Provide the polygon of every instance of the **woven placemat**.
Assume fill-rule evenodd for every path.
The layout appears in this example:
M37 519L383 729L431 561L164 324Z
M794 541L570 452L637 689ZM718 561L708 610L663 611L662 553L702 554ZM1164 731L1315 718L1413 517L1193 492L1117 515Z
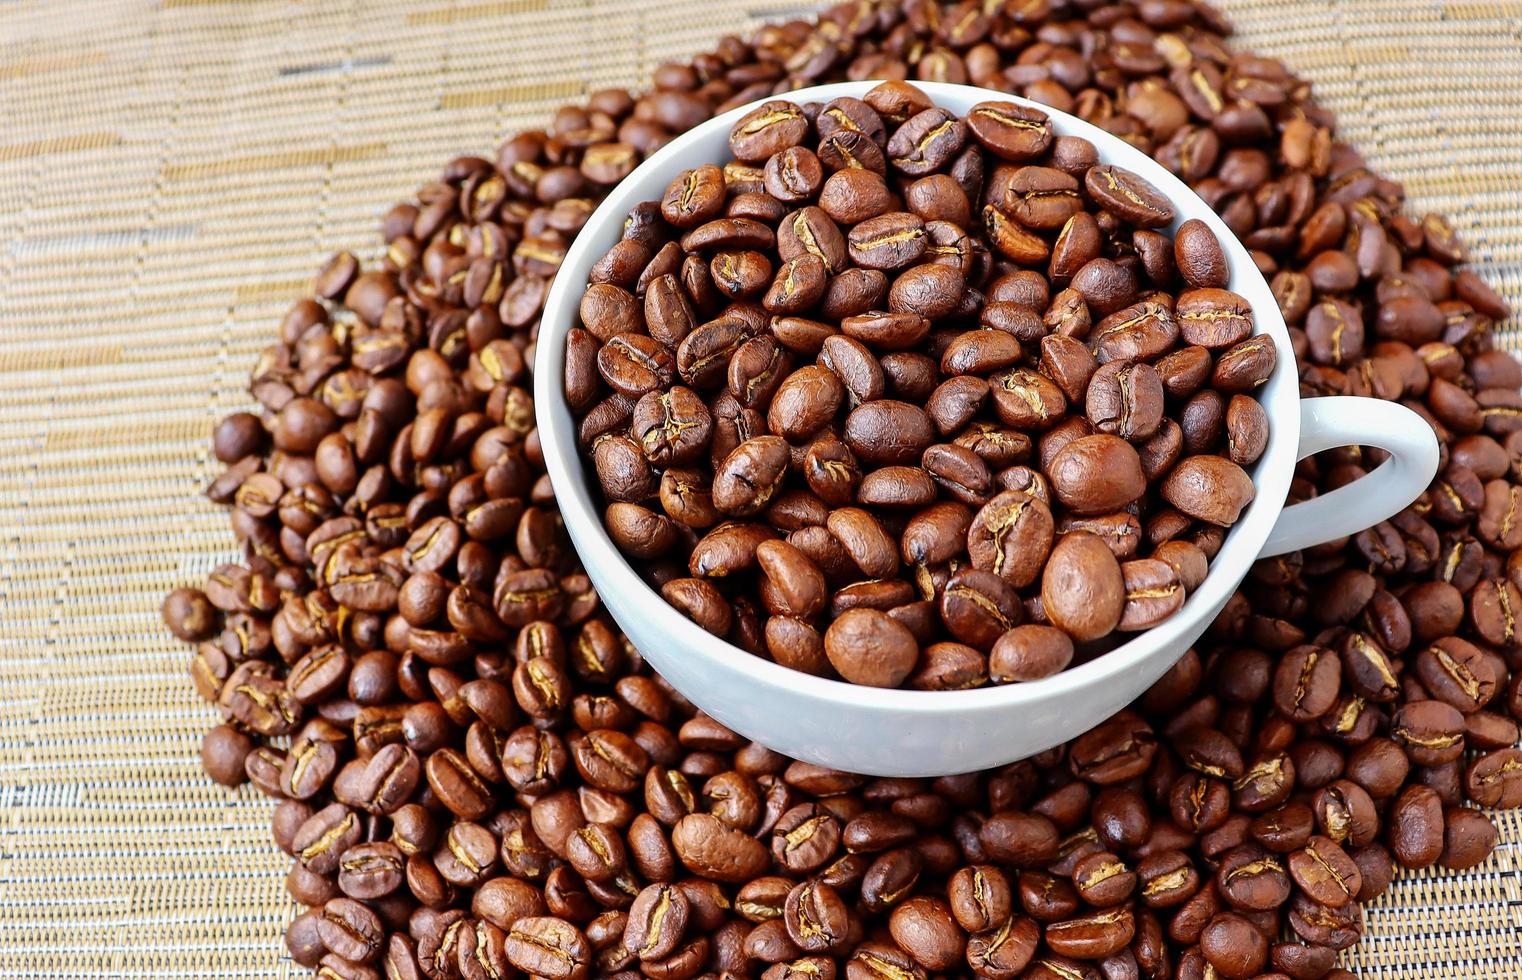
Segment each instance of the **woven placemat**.
M286 863L267 841L268 802L249 788L230 794L202 777L195 750L213 714L186 682L187 650L160 628L156 607L167 586L198 581L218 562L234 558L225 515L199 494L215 468L205 436L219 415L247 404L245 372L322 257L343 246L373 257L377 214L459 152L482 152L593 86L635 83L663 60L699 52L719 34L808 12L808 6L771 0L354 0L10 0L0 4L0 977L281 977L298 975L278 939L293 909L281 885ZM1313 80L1349 135L1383 171L1405 181L1416 207L1449 213L1493 283L1522 308L1522 4L1515 0L1230 0L1242 46L1280 56ZM1476 873L1407 876L1368 911L1369 935L1347 962L1364 976L1407 979L1522 976L1522 897L1513 842ZM1499 817L1504 840L1522 842L1522 817ZM1510 324L1506 345L1522 350L1522 327Z

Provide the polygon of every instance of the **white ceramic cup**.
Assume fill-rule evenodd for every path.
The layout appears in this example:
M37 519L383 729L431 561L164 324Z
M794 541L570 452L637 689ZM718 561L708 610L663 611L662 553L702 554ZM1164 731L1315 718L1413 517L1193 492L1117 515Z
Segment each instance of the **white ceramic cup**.
M1057 134L1085 137L1096 146L1101 162L1118 165L1145 178L1174 202L1178 222L1199 217L1215 232L1232 269L1229 288L1251 301L1258 333L1273 337L1279 366L1258 393L1272 425L1267 450L1251 470L1257 496L1225 538L1206 579L1172 618L1102 655L1041 681L950 692L875 689L807 675L745 652L702 630L675 610L633 570L606 534L564 391L565 339L575 325L590 266L621 238L624 219L636 203L660 199L670 181L686 168L729 160L729 130L753 105L733 110L671 140L611 191L572 244L547 297L537 341L534 389L539 437L565 526L602 601L645 659L692 702L726 726L789 756L832 768L880 776L928 776L985 769L1038 753L1092 728L1137 697L1167 671L1208 626L1256 560L1352 534L1398 513L1428 486L1437 468L1438 448L1432 429L1416 414L1395 403L1353 396L1300 400L1293 353L1283 319L1267 283L1233 233L1189 187L1135 147L1078 118L1004 93L954 84L918 82L936 104L961 115L983 100L1013 101L1046 111ZM1347 445L1377 446L1392 454L1376 470L1354 483L1304 503L1283 506L1296 461L1315 452ZM786 95L799 104L866 94L875 81L821 85Z

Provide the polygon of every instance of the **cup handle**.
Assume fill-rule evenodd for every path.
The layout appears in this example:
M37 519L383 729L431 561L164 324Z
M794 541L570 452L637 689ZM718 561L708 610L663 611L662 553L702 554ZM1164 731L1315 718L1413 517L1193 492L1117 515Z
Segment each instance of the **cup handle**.
M1346 396L1309 398L1300 401L1301 422L1297 461L1324 450L1351 445L1372 445L1390 452L1390 457L1375 470L1356 481L1325 494L1284 507L1259 557L1270 557L1320 544L1368 528L1398 513L1429 486L1438 469L1439 451L1435 434L1424 418L1400 404L1372 398Z

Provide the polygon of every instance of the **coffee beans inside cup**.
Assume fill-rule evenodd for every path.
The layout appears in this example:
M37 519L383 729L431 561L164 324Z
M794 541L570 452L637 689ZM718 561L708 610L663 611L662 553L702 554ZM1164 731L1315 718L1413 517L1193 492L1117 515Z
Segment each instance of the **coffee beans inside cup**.
M885 82L863 96L818 104L770 100L733 124L730 165L703 164L676 175L662 199L637 206L621 239L595 266L567 345L566 386L614 541L685 616L753 653L800 670L873 686L942 690L1044 678L1122 634L1147 629L1176 614L1255 491L1248 471L1267 446L1268 418L1253 394L1275 368L1275 350L1244 297L1232 292L1222 244L1199 219L1168 236L1174 205L1138 175L1099 161L1092 143L1054 133L1047 113L1012 102L985 101L959 119L909 83Z

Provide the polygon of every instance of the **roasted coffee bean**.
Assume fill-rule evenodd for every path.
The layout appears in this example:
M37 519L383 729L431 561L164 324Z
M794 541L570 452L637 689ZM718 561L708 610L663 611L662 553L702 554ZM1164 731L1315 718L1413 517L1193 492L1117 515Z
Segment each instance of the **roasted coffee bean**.
M1236 521L1241 512L1254 498L1255 492L1251 479L1239 465L1224 457L1212 455L1198 455L1185 458L1162 481L1161 492L1167 502L1190 517L1227 528Z
M1290 854L1288 860L1288 870L1295 882L1309 897L1326 906L1340 907L1355 899L1362 887L1361 876L1357 866L1341 847L1328 838L1316 836L1311 838L1304 847Z
M1054 528L1051 513L1045 503L1019 491L1011 490L997 495L977 512L967 530L967 550L975 568L994 574L1016 589L1034 582L1050 554Z
M1114 435L1133 442L1143 441L1153 435L1162 421L1164 393L1161 381L1155 369L1150 364L1110 362L1095 370L1086 389L1085 404L1087 418L1097 432Z
M1073 640L1065 630L1043 625L1027 624L1014 627L1001 635L994 644L989 659L990 678L999 683L1029 681L1042 679L1063 670L1071 661L1074 653Z
M685 892L669 884L652 884L641 891L629 909L628 922L621 939L623 948L643 961L663 960L677 951L688 923L690 903Z
M1476 810L1463 807L1449 807L1444 812L1445 835L1444 846L1439 862L1442 866L1451 870L1465 870L1476 866L1488 858L1498 843L1498 832L1490 818Z
M1135 933L1134 913L1128 905L1094 911L1047 925L1044 936L1047 945L1058 954L1082 960L1102 959L1118 952L1130 943Z
M1253 331L1253 319L1250 306L1243 297L1223 289L1196 289L1185 292L1178 297L1175 312L1182 338L1187 343L1217 350L1230 347L1246 339Z
M886 148L887 158L895 169L910 176L921 176L942 168L960 151L967 138L969 128L967 123L942 108L931 107L915 114L903 122L889 139Z
M1479 757L1468 766L1464 773L1464 790L1470 798L1484 806L1510 809L1522 804L1522 751L1508 747L1495 750ZM1408 733L1405 738L1420 737L1423 729L1417 728L1415 732ZM1408 725L1416 723L1417 719L1408 715Z
M1221 353L1217 358L1210 379L1213 386L1225 394L1248 393L1260 386L1269 378L1277 364L1277 352L1270 338L1260 335L1243 341Z
M1225 289L1229 280L1229 270L1227 260L1216 236L1204 222L1198 219L1190 219L1182 223L1175 234L1174 243L1174 254L1178 271L1192 286L1202 289Z
M1268 957L1268 941L1251 920L1237 913L1227 912L1216 916L1202 930L1199 940L1199 949L1214 971L1225 977L1243 978L1257 975L1266 964Z
M1398 864L1408 868L1422 868L1434 864L1441 855L1444 844L1444 831L1442 803L1436 791L1426 786L1412 785L1406 787L1392 802L1388 818L1387 843Z
M849 927L849 908L834 888L823 882L807 881L794 886L787 894L784 902L782 920L793 943L806 953L825 953L838 949L847 939Z
M825 653L838 673L850 682L879 687L896 687L912 672L919 656L918 644L909 630L891 617L881 611L863 608L850 610L833 621L824 636Z
M380 955L385 928L373 910L362 903L349 898L333 898L323 906L316 924L318 935L325 947L334 954L352 962L362 963L372 961Z
M847 237L849 257L857 266L868 269L887 270L901 269L918 261L924 253L928 243L922 218L907 212L890 212L864 221L852 227Z
M181 588L170 592L163 601L161 611L163 621L178 638L189 642L193 642L210 638L218 629L220 617L205 593L195 589Z
M1070 532L1058 542L1042 576L1041 594L1043 610L1051 622L1078 641L1085 642L1107 634L1120 623L1126 600L1126 590L1120 566L1107 546L1096 536L1083 532Z
M1089 195L1111 212L1139 227L1149 228L1166 225L1173 220L1174 209L1164 196L1141 177L1124 169L1107 164L1090 168L1084 176L1085 188Z
M507 932L504 944L504 954L513 967L528 974L559 980L580 980L587 976L591 950L586 938L579 929L564 919L542 916L520 918Z
M762 163L776 153L800 144L810 128L809 120L798 106L790 102L775 100L766 103L737 122L730 132L729 143L731 151L737 159L749 163Z
M1153 558L1126 561L1120 566L1124 588L1124 604L1122 614L1116 628L1123 631L1147 629L1167 619L1179 610L1186 596L1186 591L1176 570L1164 560Z
M223 724L210 729L202 740L200 754L203 769L213 780L226 786L239 786L248 779L247 763L257 744L249 735L230 724Z
M1234 907L1256 911L1265 911L1277 907L1289 898L1291 880L1284 867L1282 860L1254 844L1245 844L1230 851L1223 857L1215 880L1221 897Z
M709 814L695 813L683 817L672 831L672 845L679 859L693 873L721 882L736 883L756 877L767 865L766 851L755 839L731 828Z
M1418 765L1435 766L1454 761L1461 756L1464 748L1462 714L1449 704L1434 700L1407 702L1392 714L1390 734L1392 739L1404 749L1412 762Z
M976 105L969 111L966 121L967 130L983 147L1003 159L1015 161L1031 160L1037 158L1052 144L1053 134L1048 115L1038 110L1011 102L984 102Z
M961 928L970 933L979 933L1001 928L1009 919L1014 909L1012 891L1007 877L1003 871L993 866L977 865L959 869L948 882L948 900L951 913Z

